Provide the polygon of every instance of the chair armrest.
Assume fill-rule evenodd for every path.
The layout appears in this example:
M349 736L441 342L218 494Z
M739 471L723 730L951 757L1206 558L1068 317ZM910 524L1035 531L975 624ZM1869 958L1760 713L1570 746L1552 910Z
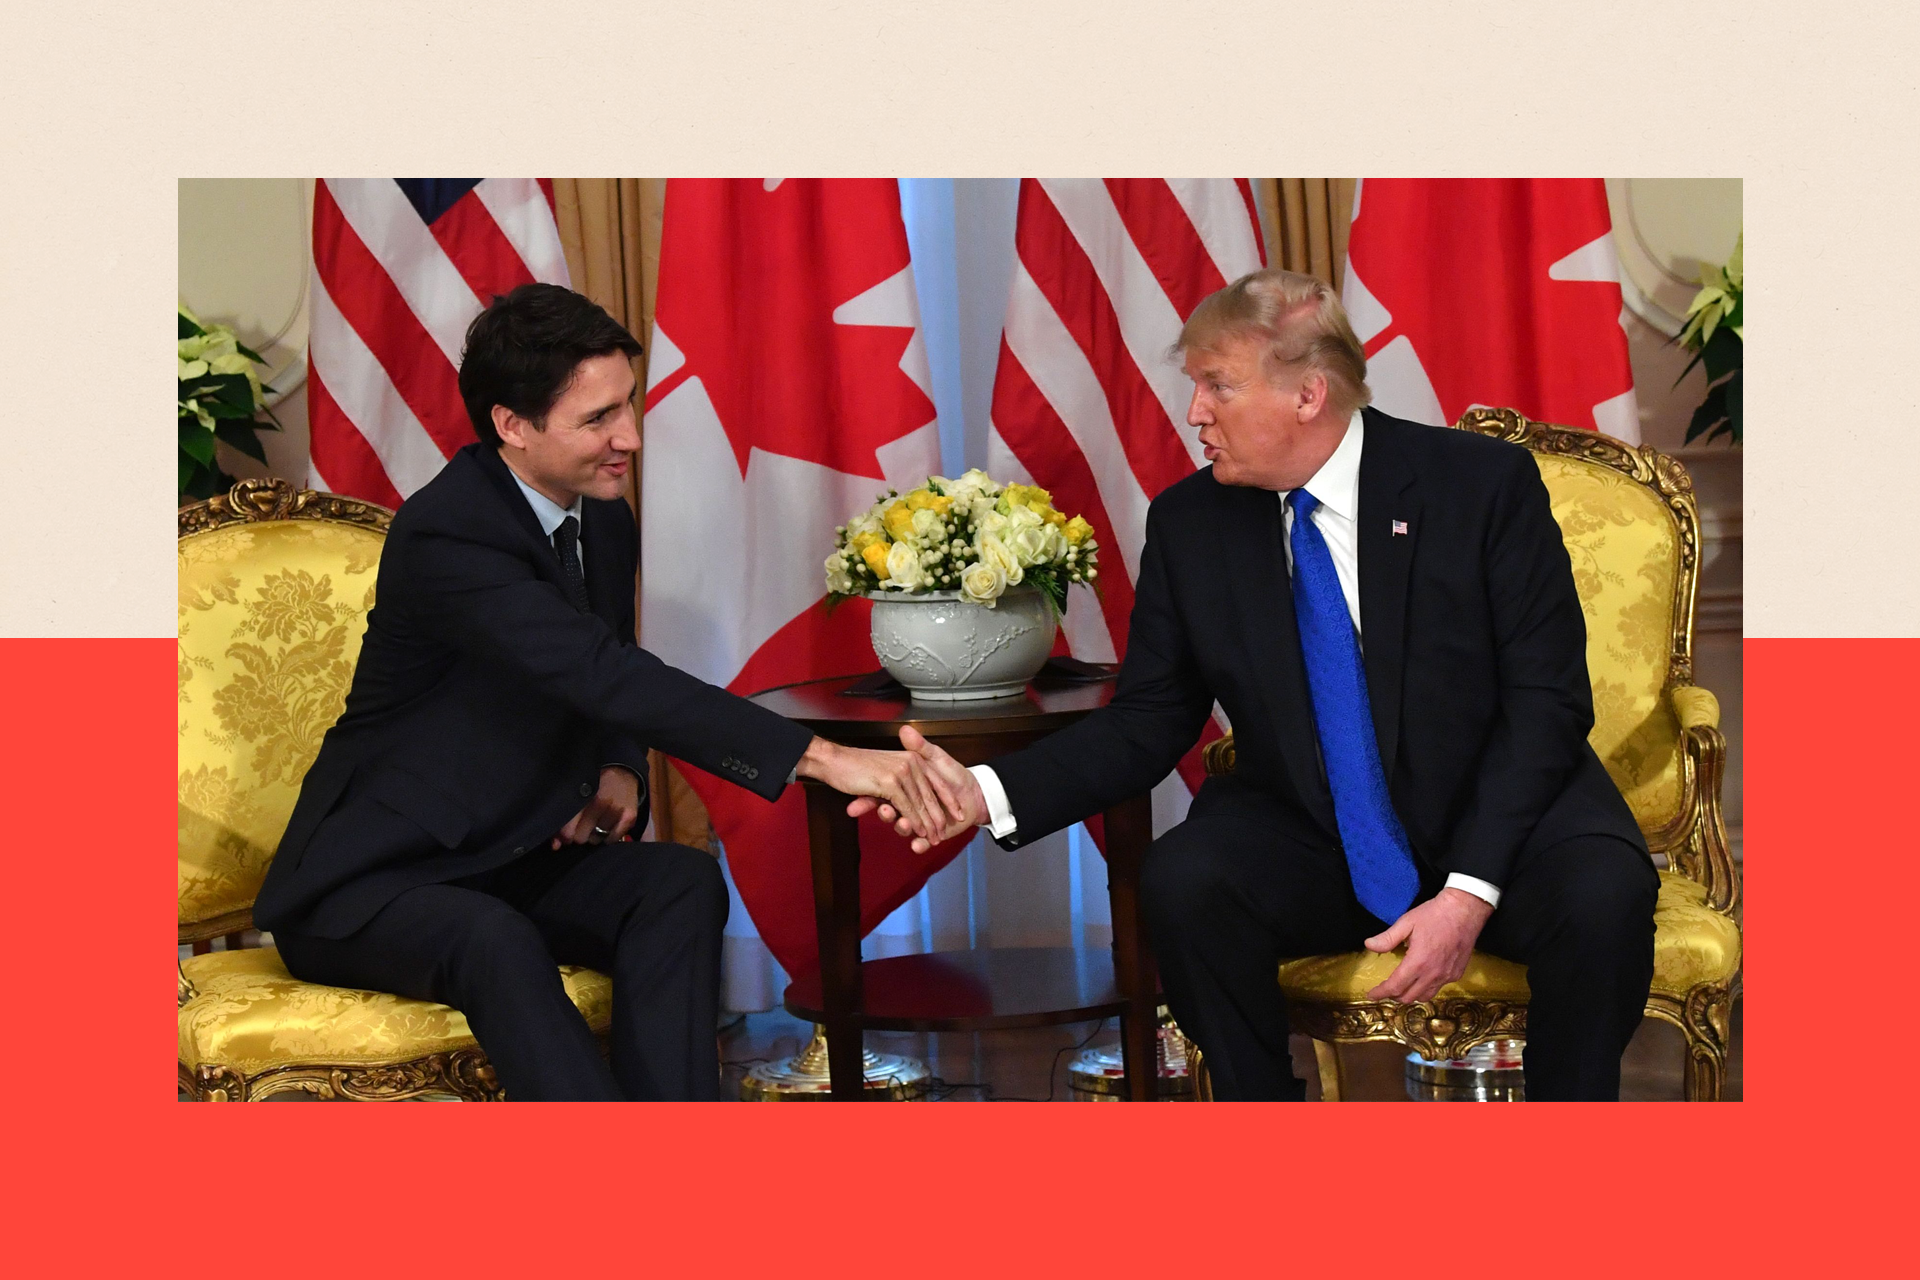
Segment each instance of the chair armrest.
M178 980L178 1002L181 1007L199 995L198 990L185 974L183 965L177 960Z
M1731 855L1722 808L1722 791L1727 741L1719 729L1720 713L1718 700L1710 690L1694 685L1679 685L1670 691L1691 776L1692 808L1690 831L1684 845L1669 851L1677 870L1708 888L1708 907L1733 918L1741 895L1740 873Z
M1718 729L1720 720L1720 710L1717 698L1711 691L1696 685L1682 685L1672 689L1670 694L1683 733L1698 728Z

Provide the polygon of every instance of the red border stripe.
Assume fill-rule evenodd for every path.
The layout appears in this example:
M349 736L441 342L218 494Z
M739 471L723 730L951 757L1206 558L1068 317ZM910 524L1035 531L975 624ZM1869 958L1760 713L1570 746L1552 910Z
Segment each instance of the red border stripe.
M412 412L447 457L475 438L464 411L453 366L419 321L383 267L348 224L324 181L316 184L314 219L315 267L343 317L373 353Z
M1130 466L1149 499L1195 469L1168 416L1126 347L1116 312L1088 257L1037 180L1023 180L1016 238L1017 255L1090 364L1104 390L1115 429Z

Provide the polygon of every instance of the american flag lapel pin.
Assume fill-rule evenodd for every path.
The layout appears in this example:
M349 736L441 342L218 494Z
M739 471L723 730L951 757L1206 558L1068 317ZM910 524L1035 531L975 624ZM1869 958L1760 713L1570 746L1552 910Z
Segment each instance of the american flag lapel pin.
M1404 521L1394 519L1391 523L1391 535L1396 536L1409 535L1408 524Z

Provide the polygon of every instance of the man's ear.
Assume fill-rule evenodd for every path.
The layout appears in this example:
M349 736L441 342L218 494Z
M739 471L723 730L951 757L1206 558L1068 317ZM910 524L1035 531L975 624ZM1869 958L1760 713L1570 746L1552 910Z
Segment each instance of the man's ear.
M525 449L525 440L524 433L532 428L530 423L503 405L494 404L491 411L493 425L502 442L518 449Z
M1329 382L1324 372L1317 370L1309 370L1301 377L1298 388L1296 406L1299 418L1303 421L1314 421L1325 415L1328 409Z

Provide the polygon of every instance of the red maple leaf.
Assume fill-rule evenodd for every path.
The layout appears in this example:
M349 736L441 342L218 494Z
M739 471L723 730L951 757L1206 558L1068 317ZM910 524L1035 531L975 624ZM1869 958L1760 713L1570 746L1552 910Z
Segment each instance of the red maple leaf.
M1363 184L1349 252L1362 282L1393 318L1366 346L1369 357L1400 335L1409 337L1449 422L1475 404L1513 407L1539 420L1592 426L1594 405L1632 389L1625 335L1618 322L1623 300L1617 282L1550 279L1551 266L1611 231L1604 186L1600 180L1369 179Z
M664 334L685 355L686 364L649 392L650 406L691 376L700 378L730 441L744 477L752 447L814 462L845 473L883 478L875 449L933 421L935 406L899 366L914 331L910 326L835 323L834 309L908 268L910 256L895 180L782 180L770 190L762 180L675 180L667 184L657 308Z

